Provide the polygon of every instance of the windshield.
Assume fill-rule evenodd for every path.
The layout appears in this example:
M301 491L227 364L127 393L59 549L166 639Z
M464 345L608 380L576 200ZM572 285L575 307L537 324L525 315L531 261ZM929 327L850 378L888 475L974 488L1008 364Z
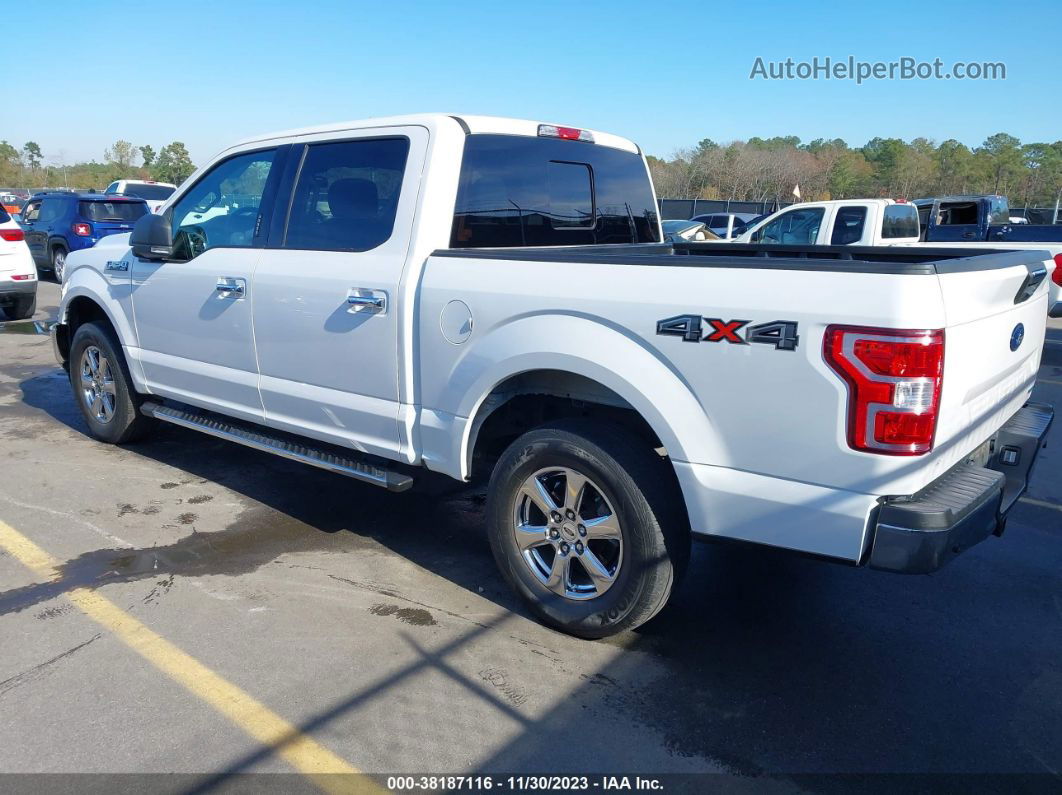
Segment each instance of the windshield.
M110 221L128 223L134 222L148 212L145 202L135 201L114 200L116 201L79 201L79 212L82 217L92 221Z
M141 198L149 200L164 200L170 197L176 189L174 187L152 184L139 184L133 183L126 186L122 195Z

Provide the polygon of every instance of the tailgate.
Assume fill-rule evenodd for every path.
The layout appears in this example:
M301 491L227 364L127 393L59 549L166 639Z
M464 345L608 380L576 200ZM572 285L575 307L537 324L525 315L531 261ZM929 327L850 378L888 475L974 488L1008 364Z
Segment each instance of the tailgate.
M936 471L962 459L988 438L1027 401L1035 382L1046 331L1048 291L1045 262L1032 251L1003 255L1004 264L993 268L969 270L941 268L938 276L946 317L943 391L935 444Z

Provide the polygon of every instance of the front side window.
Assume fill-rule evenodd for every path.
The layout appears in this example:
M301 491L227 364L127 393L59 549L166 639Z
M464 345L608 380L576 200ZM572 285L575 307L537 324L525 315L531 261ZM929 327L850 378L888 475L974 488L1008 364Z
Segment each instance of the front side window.
M105 189L105 194L118 194L119 182L113 182Z
M594 143L515 135L475 134L466 137L450 244L455 248L538 246L659 242L658 211L644 163L638 154Z
M941 204L938 213L937 224L942 226L949 225L976 225L978 221L977 204L973 202Z
M810 245L816 242L824 214L824 208L816 207L788 211L759 229L753 236L753 242L772 243L790 245Z
M860 206L849 206L839 208L835 217L833 231L831 237L831 245L849 245L859 242L862 238L868 208Z
M1008 201L1002 197L994 197L991 201L991 206L989 224L995 226L1009 224L1010 213Z
M409 139L400 137L313 144L307 148L293 195L284 243L284 248L360 252L376 248L392 236L409 147Z
M38 200L27 203L22 213L22 217L25 222L34 222L38 220L41 206L41 201Z
M920 233L920 223L921 209L917 210L911 205L906 204L887 205L884 209L881 234L882 238L895 238L918 237Z
M192 186L172 208L173 248L175 259L191 259L212 248L223 247L249 247L253 245L256 231L258 227L260 206L276 152L272 149L239 155L219 163Z

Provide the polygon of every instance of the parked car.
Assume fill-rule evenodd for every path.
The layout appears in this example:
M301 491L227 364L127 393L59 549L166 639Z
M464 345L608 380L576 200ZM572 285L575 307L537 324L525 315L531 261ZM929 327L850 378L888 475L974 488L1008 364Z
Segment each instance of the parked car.
M697 242L711 240L721 240L719 236L706 227L702 222L686 220L663 220L662 225L664 239L669 242L681 242L690 241Z
M408 489L421 466L460 480L486 480L489 545L504 576L533 613L555 628L584 637L602 637L639 625L661 610L686 566L693 537L723 537L800 551L890 571L927 573L1004 527L1054 414L1051 407L1029 402L1045 335L1047 269L1037 251L971 255L939 249L785 247L662 242L656 202L642 150L627 139L594 131L520 120L434 114L328 125L250 139L221 153L178 190L163 213L141 217L130 237L114 236L71 256L52 340L90 434L112 444L143 437L157 421L175 424L397 491ZM224 215L197 221L235 183L258 201Z
M24 232L5 210L0 209L0 304L7 319L18 320L32 317L36 310L37 272L25 240Z
M22 216L22 226L29 249L39 268L51 271L59 282L63 282L67 255L73 252L94 246L98 241L110 235L130 232L135 221L149 212L145 199L95 193L51 192L32 196L25 206Z
M13 193L2 193L0 196L0 209L13 216L19 214L26 201Z
M735 236L735 230L744 226L753 219L757 217L755 213L715 213L711 214L699 215L690 220L702 222L721 239L728 240Z
M105 194L141 198L145 200L151 212L157 212L176 189L175 185L168 183L146 180L118 180L110 184L105 190Z
M751 227L736 240L740 243L764 243L790 245L850 246L893 245L938 246L942 244L923 242L918 220L922 212L913 203L887 199L863 199L859 200L839 200L794 204ZM1049 289L1048 313L1052 317L1062 317L1062 243L1038 242L964 242L948 242L949 249L1001 250L1020 250L1040 252L1057 266L1052 273Z
M927 242L970 242L974 241L1003 242L1051 242L1062 243L1062 225L1017 223L1011 221L1008 197L997 195L963 195L921 199L913 202L918 209L923 240Z

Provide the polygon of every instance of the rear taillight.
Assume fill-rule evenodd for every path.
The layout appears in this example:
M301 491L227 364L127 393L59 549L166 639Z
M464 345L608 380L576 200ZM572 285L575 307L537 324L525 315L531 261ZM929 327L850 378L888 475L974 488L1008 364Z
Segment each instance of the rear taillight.
M832 325L826 329L823 351L826 362L848 385L847 435L849 446L857 450L890 455L920 455L932 449L939 410L944 358L944 330L905 330Z
M1054 254L1055 269L1052 274L1052 281L1057 285L1062 286L1062 253Z
M590 131L561 126L542 124L538 126L538 135L542 137L553 137L568 140L576 140L593 143L594 141L593 135Z
M85 237L91 236L92 232L92 228L91 224L78 222L72 225L72 230L75 235Z
M24 240L24 233L22 229L0 229L0 238L9 242L15 242Z

